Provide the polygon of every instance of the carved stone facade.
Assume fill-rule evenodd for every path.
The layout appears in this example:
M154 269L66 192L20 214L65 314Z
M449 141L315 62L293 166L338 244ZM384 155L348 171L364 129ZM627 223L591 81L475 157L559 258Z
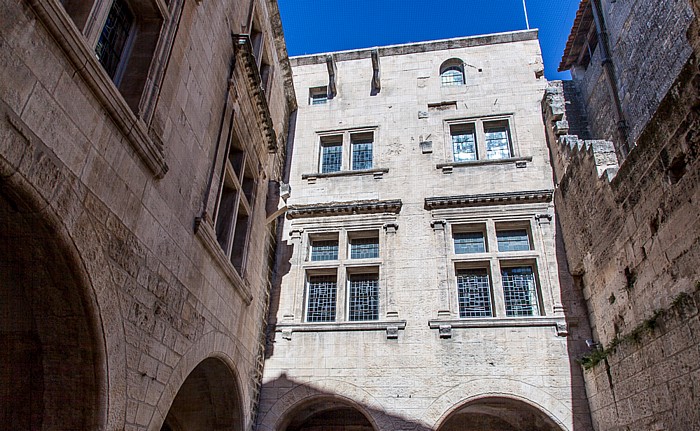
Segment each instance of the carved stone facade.
M670 430L700 429L700 321L697 314L700 301L700 161L699 71L700 45L700 2L684 0L642 0L632 1L584 0L581 4L561 66L572 71L573 81L550 83L543 105L556 182L555 202L570 266L587 304L595 344L584 360L586 385L594 427L598 430L659 429Z
M271 306L268 346L257 426L259 430L425 430L490 429L589 430L590 421L580 369L573 359L583 353L588 332L584 309L567 272L554 211L552 171L541 118L541 100L546 84L536 30L291 58L297 105L289 179L291 194L279 252Z
M0 3L0 337L2 370L0 428L19 430L155 430L252 429L263 358L263 340L277 221L266 210L278 206L274 191L282 176L289 116L296 106L276 2L263 0L199 1L185 0L11 0Z

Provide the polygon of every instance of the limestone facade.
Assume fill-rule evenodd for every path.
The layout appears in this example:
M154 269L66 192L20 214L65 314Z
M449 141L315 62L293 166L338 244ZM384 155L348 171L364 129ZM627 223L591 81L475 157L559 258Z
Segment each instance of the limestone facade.
M588 332L585 313L566 266L554 211L552 171L541 112L541 102L546 85L536 30L506 33L291 58L297 104L289 178L291 192L278 256L272 296L267 352L257 424L259 430L343 429L364 430L492 429L589 430L590 421L580 369L573 359L583 352Z
M264 0L198 1L186 0L11 0L0 3L0 326L2 368L0 428L22 430L157 430L252 429L263 358L263 322L266 317L276 229L277 188L283 172L289 115L296 106L276 2Z
M654 429L677 430L700 429L700 349L700 321L697 314L700 301L700 198L698 87L700 76L697 69L700 47L699 2L683 0L631 1L583 0L561 65L572 70L573 81L550 84L543 105L556 182L555 202L571 270L586 299L594 341L600 344L588 353L584 372L594 428L598 430Z

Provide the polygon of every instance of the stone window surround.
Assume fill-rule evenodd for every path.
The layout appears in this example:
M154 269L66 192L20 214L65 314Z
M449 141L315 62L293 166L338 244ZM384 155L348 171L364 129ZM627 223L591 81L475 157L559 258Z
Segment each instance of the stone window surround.
M526 156L520 155L521 152L518 143L516 131L514 126L515 114L510 113L496 115L468 117L443 120L444 135L443 158L445 162L436 164L436 169L442 169L444 173L452 173L453 167L481 166L486 165L507 164L514 163L518 168L522 168L526 167L528 162L532 162L532 156ZM488 159L484 158L486 154L485 123L490 122L506 122L509 134L512 154L510 158L492 159ZM462 125L464 124L471 125L475 132L477 156L477 160L467 161L454 161L453 158L451 127L457 125Z
M429 321L430 328L439 329L441 338L451 338L451 328L509 327L516 326L553 326L557 328L557 335L564 336L568 334L566 321L562 312L561 300L552 285L546 264L547 257L544 248L544 240L541 226L551 225L552 220L550 204L522 204L515 208L511 208L508 215L498 214L486 207L433 209L432 214L435 220L431 223L436 233L443 231L446 255L439 271L445 271L444 277L448 282L442 295L443 301L435 319ZM500 281L500 261L515 265L522 264L531 264L536 272L536 280L541 303L540 316L524 317L506 317L503 301L491 304L496 316L487 318L459 318L456 279L456 269L461 265L478 265L483 262L491 275L496 274ZM452 233L454 228L463 229L467 226L473 226L477 230L483 225L487 226L489 253L455 254ZM532 250L516 252L497 252L496 224L506 227L511 226L522 226L527 223L532 242ZM494 281L495 277L490 280L493 294L503 287Z
M291 339L291 332L361 331L386 331L388 339L398 339L398 330L405 329L406 321L398 319L398 313L395 309L392 292L388 289L390 282L386 277L386 271L382 271L386 250L398 227L395 216L388 214L377 214L369 218L365 215L360 218L353 216L329 216L318 219L303 219L294 223L290 231L296 257L292 257L293 265L299 266L299 277L289 282L293 284L290 290L294 302L292 314L285 315L284 321L277 324L277 332L283 332L284 338ZM380 291L380 319L375 321L357 322L345 321L345 312L336 314L336 322L312 323L304 321L305 296L307 271L338 271L338 292L337 303L343 305L336 310L345 310L345 303L347 271L360 270L364 268L375 268L379 275ZM314 261L306 260L308 247L310 238L337 234L339 239L339 261ZM379 257L370 259L349 259L349 238L358 233L363 234L370 231L379 231Z
M154 3L162 17L164 23L154 56L146 86L143 91L139 108L139 115L135 114L95 56L94 48L111 5L111 1L97 0L99 5L90 16L94 17L86 22L83 35L79 30L59 0L30 0L30 4L69 60L122 132L130 144L156 178L162 178L168 170L160 137L150 133L149 126L154 110L164 72L164 65L170 54L178 20L173 18L181 13L184 0L172 0L168 6L163 0L148 0Z
M461 59L457 58L450 58L442 63L439 70L439 74L441 79L441 87L458 87L466 85L466 77L465 72L464 63ZM446 74L452 71L461 73L461 81L457 80L453 78L447 78Z
M371 175L376 179L382 178L384 173L388 173L389 169L377 167L381 161L377 148L377 144L380 130L379 126L363 126L358 127L319 131L316 132L316 146L313 163L316 168L316 172L302 174L302 179L307 181L312 184L319 178L326 178L350 176L358 176ZM371 132L373 139L373 161L371 169L364 169L352 170L351 166L352 162L352 135L359 135L370 134ZM322 140L340 136L342 149L341 171L321 173Z

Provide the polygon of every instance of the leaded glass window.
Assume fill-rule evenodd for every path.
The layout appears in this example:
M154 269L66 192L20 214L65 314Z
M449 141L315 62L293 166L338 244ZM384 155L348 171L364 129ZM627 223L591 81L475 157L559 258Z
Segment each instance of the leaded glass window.
M506 311L506 316L511 317L536 316L540 315L538 296L534 273L532 267L526 266L521 267L502 268L501 271Z
M477 160L476 139L473 126L463 125L456 125L451 127L453 160L456 162Z
M455 65L444 68L441 74L441 82L442 86L458 86L464 84L464 73L462 67Z
M311 245L311 261L317 261L338 260L338 240L326 240L324 241L313 241Z
M511 157L511 152L508 128L505 126L491 126L485 125L486 159L503 159Z
M337 172L341 170L342 162L342 142L328 142L322 144L321 165L321 172L326 173Z
M133 15L124 0L114 0L111 7L106 21L95 49L96 55L98 59L110 77L114 79L120 62L125 50L127 42L134 19Z
M307 307L306 320L309 322L333 322L336 318L336 307L337 283L335 275L324 275L322 276L309 276L307 283Z
M349 276L349 299L348 303L349 317L349 321L358 321L377 320L379 317L379 284L377 274L355 274Z
M360 259L379 258L379 239L375 237L373 238L354 238L350 240L351 259Z
M363 140L353 141L352 146L352 170L356 170L371 169L373 166L373 141L364 139Z
M465 269L457 271L458 302L459 300L459 313L461 318L486 317L492 317L491 300L491 291L488 273L486 269Z
M519 229L515 230L498 230L497 233L498 249L500 252L521 251L526 251L531 249L528 233L526 229Z
M485 247L484 236L483 232L465 232L461 233L459 232L453 234L455 251L456 254L481 253L486 251Z

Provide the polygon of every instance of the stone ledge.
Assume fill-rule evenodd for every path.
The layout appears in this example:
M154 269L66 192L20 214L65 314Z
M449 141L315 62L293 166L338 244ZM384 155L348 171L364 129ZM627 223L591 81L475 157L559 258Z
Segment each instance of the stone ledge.
M87 45L58 0L32 0L30 3L40 20L61 48L102 106L108 113L132 147L156 178L163 178L168 170L164 155L162 143L151 138L148 133L146 124L135 115Z
M320 332L343 331L384 331L390 328L397 328L400 330L404 330L406 326L406 320L399 320L395 321L378 321L356 322L303 323L278 323L275 328L276 332L290 331L293 332Z
M444 173L451 173L454 168L490 165L507 164L514 163L518 167L526 167L527 163L533 160L532 156L527 156L523 157L515 157L500 159L492 159L469 161L445 163L436 164L436 169L442 169Z
M441 208L470 207L475 206L490 205L513 204L551 202L554 190L536 190L534 191L526 191L468 195L440 197L430 197L425 199L425 208L431 210Z
M402 204L402 200L387 200L383 201L375 200L360 201L304 205L289 205L287 212L287 219L310 217L361 214L392 213L397 214L401 211Z
M453 319L435 319L428 322L430 329L444 330L445 327L464 329L469 328L501 328L524 327L555 327L558 336L568 336L568 327L564 317L523 317L521 318L475 318Z
M208 218L205 220L198 217L195 222L195 233L210 254L217 263L237 292L242 298L246 305L251 305L253 296L247 283L238 273L222 250L216 238L216 234L212 223Z
M314 181L318 178L326 178L341 177L358 176L373 175L377 179L382 178L384 173L385 174L389 172L389 168L377 168L373 169L355 170L345 171L341 171L325 173L316 173L302 174L302 180L308 180L310 183Z

